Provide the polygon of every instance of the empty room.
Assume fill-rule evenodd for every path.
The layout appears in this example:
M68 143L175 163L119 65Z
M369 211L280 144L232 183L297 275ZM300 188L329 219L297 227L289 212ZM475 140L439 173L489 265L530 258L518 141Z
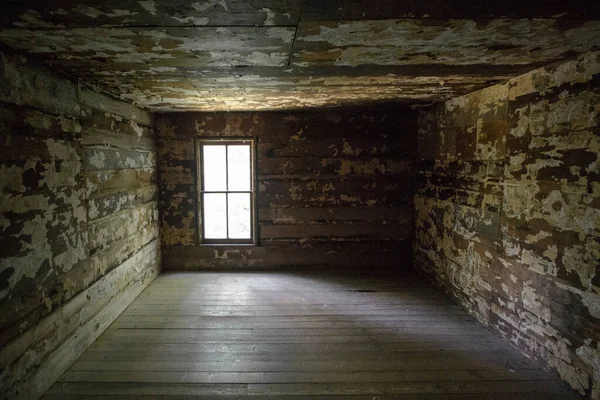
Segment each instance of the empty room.
M600 3L596 0L569 1L311 0L4 0L0 20L0 399L134 399L443 400L600 400Z

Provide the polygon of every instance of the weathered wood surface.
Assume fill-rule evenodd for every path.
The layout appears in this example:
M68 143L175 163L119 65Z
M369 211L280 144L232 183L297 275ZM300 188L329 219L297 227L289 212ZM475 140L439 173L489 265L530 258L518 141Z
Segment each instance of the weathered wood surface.
M479 65L375 65L346 67L334 66L300 67L296 66L282 67L249 66L241 68L231 67L200 67L193 63L185 66L171 66L159 69L147 64L107 64L98 62L88 66L88 72L97 76L87 78L94 82L100 80L104 91L126 100L136 101L140 98L146 98L145 105L162 111L194 109L211 110L236 110L241 108L257 110L345 105L365 101L392 102L397 101L399 97L417 102L429 101L433 92L440 99L454 96L464 92L473 91L483 86L496 83L531 69L532 65L491 65L483 68ZM163 94L164 98L151 98L151 93L159 91ZM216 89L219 96L212 96ZM110 72L118 75L106 76Z
M437 291L413 275L376 274L332 274L291 271L284 273L165 273L151 284L48 392L45 398L64 396L99 396L127 398L145 395L187 396L196 395L228 398L234 396L275 396L279 398L326 398L349 395L415 399L466 398L476 393L479 398L580 398L555 383L553 378L481 326ZM202 308L210 310L207 316L197 316ZM278 311L273 315L262 312L266 308ZM216 298L221 299L219 305L208 305ZM163 307L165 297L173 301ZM220 316L217 306L227 311ZM421 311L414 315L415 306Z
M242 27L148 28L127 27L126 29L108 28L81 28L40 31L22 29L3 31L2 39L7 44L16 48L19 40L25 40L30 47L19 49L34 54L56 54L57 58L65 60L63 67L67 69L81 65L84 54L104 53L105 60L110 63L145 64L155 68L197 65L212 67L249 65L272 66L286 66L294 33L294 27L266 27L262 28ZM82 45L84 41L88 42L88 46Z
M597 399L600 394L600 369L598 365L600 334L599 208L598 181L600 88L600 53L591 52L573 61L536 70L499 85L450 101L420 115L418 154L425 162L418 162L416 207L417 211L415 259L417 265L446 287L472 315L533 357L540 359L580 392Z
M537 0L526 7L512 0L449 3L436 0L401 2L386 0L373 2L365 1L266 0L252 1L227 0L199 2L155 0L67 1L8 1L0 20L0 41L13 49L24 52L81 81L82 87L93 87L113 96L156 111L231 111L293 109L308 107L353 105L363 103L391 102L431 104L474 91L543 65L594 49L598 42L600 8L593 0L544 2Z
M408 221L412 211L411 204L394 207L376 207L376 206L364 208L352 207L338 207L334 208L312 207L283 207L273 208L267 207L259 209L259 217L261 221L276 223L306 223L311 221L316 222L320 221L325 222L329 222L378 221L382 220L399 223Z
M180 268L235 268L252 266L256 268L319 265L391 265L399 259L407 260L403 253L408 251L413 232L414 156L416 129L415 114L412 110L392 107L377 109L350 109L289 113L259 113L167 114L158 117L160 181L160 202L163 245L173 246L173 251L165 248L165 266ZM257 194L259 237L265 248L196 249L182 249L178 246L196 246L197 239L196 165L194 147L195 137L256 137L258 145L257 176ZM366 247L356 247L358 241Z
M565 3L557 0L535 1L523 7L518 2L507 0L488 2L461 1L450 4L442 1L410 1L399 3L392 0L380 0L374 3L366 0L330 0L325 3L315 0L262 0L253 2L230 0L197 4L181 0L155 0L141 3L133 0L116 0L100 2L92 0L31 1L7 0L8 6L0 19L2 27L41 28L112 27L129 26L266 26L297 25L301 13L303 21L334 20L364 20L399 18L433 19L446 18L468 19L473 18L570 18L597 19L600 14L598 4L591 0Z
M600 15L600 6L594 0L586 0L574 2L566 2L558 0L535 0L527 3L525 8L521 2L510 0L500 0L492 2L487 1L457 0L451 2L434 0L419 1L413 0L400 2L393 0L379 0L374 2L369 0L331 0L324 2L317 0L304 0L302 11L302 19L310 21L353 20L365 20L399 18L433 19L440 18L470 19L475 17L484 18L545 18L565 18L597 19Z
M114 320L157 275L161 265L155 261L160 258L158 243L154 241L134 256L106 275L99 281L78 295L57 312L50 315L34 328L7 346L2 353L2 364L7 365L17 359L15 371L7 372L6 382L10 384L12 379L18 383L15 387L11 387L3 394L10 398L32 399L40 397L80 355ZM33 350L28 345L38 340L46 345L51 342L56 346L43 362L26 377L18 375L21 352L29 352ZM114 290L107 290L105 286L112 286ZM27 384L18 384L25 379Z
M446 393L442 394L429 394L425 395L421 394L416 395L412 394L379 394L375 397L382 400L478 400L498 400L506 398L506 394L464 393ZM162 394L153 396L153 392L142 391L145 395L128 395L127 398L136 399L155 399L180 400L189 398L189 394L185 394L184 387L177 385L177 394ZM228 400L234 400L247 399L248 395L242 394L247 392L235 385L231 384L223 388L219 396ZM200 400L214 399L216 395L210 391L210 386L199 384L194 387L191 393L197 393L192 396ZM326 396L320 395L298 395L290 394L285 397L288 400L317 400L327 398ZM338 400L364 400L365 395L342 395L336 394L330 398ZM536 398L528 393L510 393L510 398L516 400L530 400ZM564 399L564 393L544 393L543 400L560 400ZM68 395L62 394L57 396L51 395L45 396L46 399L66 399L68 400L81 398L81 395ZM114 393L125 392L134 385L121 384L119 390L115 390ZM261 399L275 400L281 398L281 395L260 395ZM95 399L105 398L105 395L86 395L86 398ZM81 388L86 385L78 384L76 388Z
M0 132L2 139L0 154L0 180L3 194L0 198L0 237L2 244L0 264L0 384L3 397L29 399L38 397L102 331L157 273L160 266L160 244L158 240L158 224L155 146L152 117L147 112L99 94L80 89L74 84L7 53L1 53Z
M293 65L330 65L349 66L369 64L383 65L422 64L443 64L458 65L489 64L493 65L528 64L553 61L570 51L583 52L594 49L589 41L598 43L598 21L583 21L571 22L574 30L577 25L587 34L577 35L564 32L560 22L554 19L520 20L503 19L482 21L464 20L389 20L374 21L341 21L303 22L299 24L292 60Z
M351 224L340 224L282 225L272 224L260 226L260 232L262 240L282 239L286 238L293 239L306 239L319 237L324 238L332 238L330 237L343 238L347 237L354 238L367 238L375 240L383 240L393 238L396 240L408 239L412 237L412 219L407 216L407 223L403 224L387 224L378 226L371 223L363 224L359 223Z
M326 269L351 267L355 268L396 267L400 268L410 263L411 244L410 240L388 240L384 241L362 240L305 240L292 239L290 240L272 240L266 241L259 247L221 246L217 247L205 246L175 245L163 245L163 252L164 264L165 269L184 269L188 270L217 269L268 269L297 267Z
M154 26L255 26L294 25L298 22L301 0L260 0L251 2L236 0L213 1L202 3L191 3L186 0L156 0L141 2L133 0L113 0L100 2L93 0L26 1L7 0L10 5L0 20L3 26L11 26L37 28L85 28L89 27Z

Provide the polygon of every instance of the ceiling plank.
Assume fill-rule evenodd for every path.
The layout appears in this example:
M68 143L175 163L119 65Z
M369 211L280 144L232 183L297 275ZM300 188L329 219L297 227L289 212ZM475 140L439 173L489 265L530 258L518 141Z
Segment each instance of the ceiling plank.
M244 83L277 81L299 83L308 80L324 80L328 78L334 78L329 83L336 78L381 79L392 80L398 77L437 77L441 79L448 76L480 77L484 79L495 80L515 76L529 71L534 67L547 65L543 63L532 65L492 65L482 64L460 65L429 64L409 65L371 65L349 66L316 66L312 67L284 66L219 66L215 67L199 65L191 62L187 65L172 65L160 67L156 67L143 63L122 63L116 64L106 63L98 57L80 57L69 59L68 69L62 64L63 72L76 75L81 78L101 78L113 76L133 77L160 76L186 76L190 78L203 78L207 83L216 84L224 84L228 82ZM178 60L183 64L183 59Z
M177 108L201 111L212 111L217 104L228 110L240 110L255 109L268 110L285 108L312 107L323 107L371 102L396 101L428 103L444 100L490 85L490 81L485 77L458 76L448 76L443 80L435 76L374 77L370 80L359 77L350 78L330 77L331 82L325 82L321 79L307 79L295 82L269 79L261 82L213 82L204 78L190 78L182 76L108 77L100 79L97 83L116 97L132 102L154 111L167 111ZM97 78L90 77L83 82L94 86Z
M0 28L55 28L111 27L202 26L295 26L299 20L301 0L207 0L199 1L177 0L66 0L8 0L8 5L0 16Z
M10 29L0 31L0 40L12 48L29 53L47 55L49 61L59 63L68 69L72 65L85 69L91 67L96 63L117 66L121 64L148 66L157 68L183 66L226 66L247 65L286 66L295 29L290 27L226 27L195 27L193 28L78 28L66 30L38 30Z
M430 104L498 83L538 67L598 48L600 44L600 21L588 19L575 8L559 17L554 0L534 12L528 8L519 15L517 2L499 0L490 5L488 1L393 0L319 0L204 0L200 1L166 0L8 0L9 6L0 19L0 37L0 42L69 76L78 78L82 84L154 111L187 110L206 111L229 110L266 110L395 102L415 104Z
M521 0L423 0L326 0L305 0L303 4L302 21L348 20L397 19L404 18L463 19L516 18L558 18L595 19L600 18L600 3L596 0L579 0L575 1L555 0L529 0L525 3Z
M429 20L402 19L396 20L362 21L300 21L291 64L298 66L314 66L319 65L352 66L366 64L388 65L431 64L465 65L472 64L530 64L538 62L551 62L573 54L593 50L600 42L600 21L561 21L553 19L529 19L509 20L505 19L483 20Z
M595 0L566 1L562 0L530 0L525 6L521 0L453 0L325 0L205 0L201 1L173 0L6 0L7 5L0 16L0 27L45 28L154 26L289 26L297 24L302 9L302 21L389 19L411 18L456 19L525 18L559 18L600 19L600 3Z
M321 88L298 87L285 90L278 88L224 88L213 90L200 90L195 94L184 92L178 93L171 91L172 85L165 81L166 91L161 89L161 84L156 84L142 88L136 87L129 91L123 92L122 88L114 86L115 90L121 99L142 105L149 110L165 112L177 109L192 111L238 110L261 110L294 109L309 107L325 107L360 104L377 102L402 101L406 104L414 104L420 102L431 104L432 99L430 87L420 85L413 88L407 87L403 88L359 86L340 86L332 90ZM443 91L438 90L435 97L437 101L452 97L460 93L453 90L451 86L446 86ZM154 94L160 92L160 97Z

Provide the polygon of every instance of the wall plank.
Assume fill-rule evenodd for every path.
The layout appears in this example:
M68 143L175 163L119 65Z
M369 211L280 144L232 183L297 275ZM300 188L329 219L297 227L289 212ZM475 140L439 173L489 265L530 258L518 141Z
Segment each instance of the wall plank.
M475 317L532 357L541 361L577 390L595 399L600 398L600 307L600 206L599 166L600 154L600 53L591 52L571 61L538 69L512 79L505 84L494 86L441 104L420 114L419 125L416 210L415 264L435 281L442 285Z
M289 265L288 256L305 266L311 265L321 267L325 264L350 267L355 266L365 267L356 245L344 247L348 254L337 258L326 256L322 247L308 247L298 251L299 245L309 242L330 243L334 246L343 241L367 243L388 240L403 243L412 239L413 199L415 187L414 158L416 143L416 117L414 111L391 106L383 106L377 109L362 108L289 112L164 114L157 119L159 139L159 162L161 174L160 200L162 239L164 247L197 246L197 236L194 137L255 137L258 143L257 178L257 198L260 239L268 252L253 259L255 250L246 258L224 259L211 251L189 250L207 258L196 261L167 251L165 266L178 269L177 260L182 260L181 268L199 268L238 267L234 264L257 267ZM401 263L396 263L390 252L384 255L368 254L374 264L405 268Z
M0 154L0 237L3 243L0 262L0 384L2 397L30 399L39 397L156 275L162 265L158 235L156 151L152 116L143 110L78 87L72 83L11 54L2 53L0 67L0 131L2 138Z

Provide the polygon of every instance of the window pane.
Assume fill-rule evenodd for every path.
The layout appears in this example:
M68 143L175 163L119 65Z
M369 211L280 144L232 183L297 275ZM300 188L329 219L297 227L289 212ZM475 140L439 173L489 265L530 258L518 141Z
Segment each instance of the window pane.
M250 201L250 193L230 193L228 198L229 214L229 237L233 239L251 239L251 224Z
M204 220L204 237L208 239L218 239L227 238L226 194L216 193L214 194L204 194L203 200L204 214L203 212Z
M229 184L228 191L250 191L250 145L228 145L228 172Z
M203 175L204 191L226 191L226 145L203 145Z

